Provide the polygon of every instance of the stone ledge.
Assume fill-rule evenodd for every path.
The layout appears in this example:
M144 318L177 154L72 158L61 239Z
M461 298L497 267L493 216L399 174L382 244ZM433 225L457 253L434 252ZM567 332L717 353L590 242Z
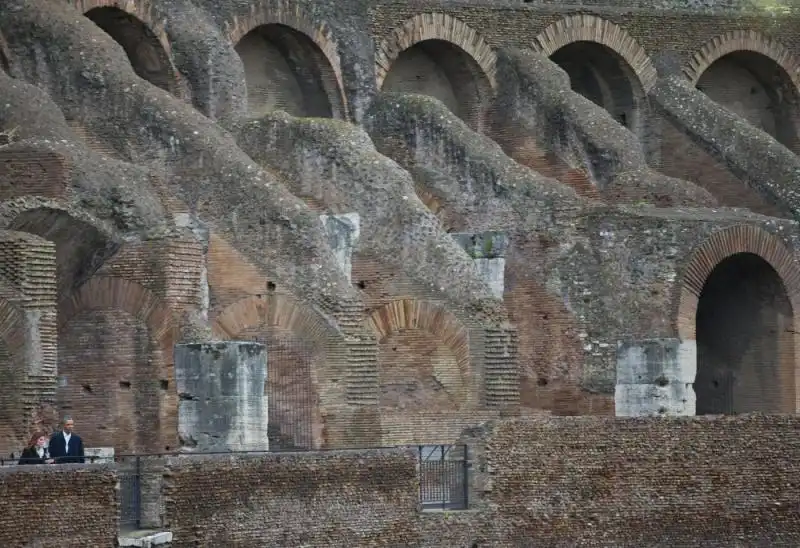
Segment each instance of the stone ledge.
M168 544L172 542L173 538L172 532L160 532L148 530L141 530L124 533L118 536L118 546L123 547L127 547L148 548Z

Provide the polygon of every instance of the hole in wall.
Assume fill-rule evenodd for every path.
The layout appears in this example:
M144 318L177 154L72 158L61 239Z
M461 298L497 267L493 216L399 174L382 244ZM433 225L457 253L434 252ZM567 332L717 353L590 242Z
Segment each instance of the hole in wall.
M126 381L122 380L124 381L119 381L119 384L120 388L125 389L130 389L131 387L131 383L130 381Z
M167 380L162 380L164 379L160 380L160 388L163 390L167 390L169 387L169 381Z
M82 387L84 392L91 393L93 392L92 386L88 384L83 384Z

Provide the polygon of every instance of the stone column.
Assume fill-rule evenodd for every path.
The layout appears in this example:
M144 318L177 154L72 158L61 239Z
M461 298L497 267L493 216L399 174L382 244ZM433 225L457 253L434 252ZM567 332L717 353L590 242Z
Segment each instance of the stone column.
M620 417L649 416L694 416L696 412L696 398L693 386L697 371L696 358L696 345L694 341L682 341L672 338L663 338L618 343L617 356L617 377L615 395L616 415Z
M265 383L267 376L267 351L264 345L252 342L236 341L183 344L176 345L174 355L176 387L179 395L178 418L178 429L182 450L194 452L255 451L268 450L268 407Z
M491 231L480 233L453 233L452 237L461 245L472 259L477 268L480 275L488 284L494 297L498 299L503 299L504 287L505 254L508 246L508 237L504 232Z
M328 238L328 242L334 252L337 262L349 281L351 281L352 267L352 255L360 236L360 217L358 213L348 213L337 215L322 215L320 218L325 228Z

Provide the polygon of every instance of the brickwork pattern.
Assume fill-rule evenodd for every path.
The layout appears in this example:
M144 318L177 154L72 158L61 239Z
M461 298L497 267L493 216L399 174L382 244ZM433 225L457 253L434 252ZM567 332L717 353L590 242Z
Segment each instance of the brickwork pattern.
M67 546L85 546L108 547L117 545L118 505L117 479L115 471L100 465L80 469L78 465L62 465L60 466L0 467L0 545L10 548L19 548L50 545L55 541Z
M60 200L66 200L71 193L68 183L71 179L71 171L72 167L66 156L50 151L31 149L18 149L4 150L0 149L0 202L23 196L38 196Z
M186 99L188 95L179 72L173 62L172 46L166 30L166 19L159 11L155 2L126 0L70 0L76 9L94 21L116 41L122 45L131 60L134 70L143 78L182 99Z
M0 274L2 281L0 333L2 344L2 367L0 373L4 386L13 388L4 390L0 396L0 408L7 426L0 430L0 453L18 452L32 429L53 427L52 422L40 416L41 408L55 404L57 343L56 322L56 259L55 246L50 242L29 234L3 231L0 235L0 256L2 263Z
M477 469L489 471L478 482L485 491L485 500L496 506L498 522L494 527L492 546L512 546L522 544L620 546L722 546L743 542L748 545L792 545L800 540L800 523L796 511L800 496L794 486L800 459L800 442L789 433L800 425L796 417L749 415L729 418L697 419L624 420L588 417L527 419L500 423L486 436L485 454L478 458Z
M126 279L108 276L97 276L85 284L61 305L59 321L59 345L61 386L58 392L60 408L72 414L88 446L115 446L119 452L146 451L162 451L177 444L177 400L173 381L172 352L178 333L171 309L151 291L139 284Z
M415 451L395 450L304 453L258 456L241 456L225 458L183 457L168 460L165 481L166 525L174 534L173 546L230 546L244 544L293 547L309 546L413 546L417 544L416 510L418 501L417 458Z

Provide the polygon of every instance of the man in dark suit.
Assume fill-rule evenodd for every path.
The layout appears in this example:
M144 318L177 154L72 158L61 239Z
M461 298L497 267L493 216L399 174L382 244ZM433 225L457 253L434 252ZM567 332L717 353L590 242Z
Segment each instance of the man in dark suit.
M54 433L50 439L48 448L50 457L55 460L55 464L76 463L84 463L84 450L83 443L80 437L73 433L74 426L74 422L71 417L65 417L62 426L62 430Z

